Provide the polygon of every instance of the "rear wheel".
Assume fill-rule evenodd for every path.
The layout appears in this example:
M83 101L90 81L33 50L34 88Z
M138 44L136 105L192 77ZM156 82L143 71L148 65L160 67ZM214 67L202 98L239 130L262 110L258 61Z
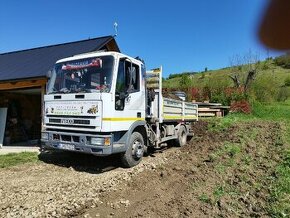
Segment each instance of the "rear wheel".
M185 127L186 126L181 125L183 126L180 126L178 133L178 138L176 139L176 143L178 147L180 147L184 146L187 142L187 131Z
M144 144L144 140L142 136L139 132L133 132L131 136L129 144L127 150L124 154L123 153L121 159L124 167L131 167L135 166L140 163L144 154L144 149L145 151Z

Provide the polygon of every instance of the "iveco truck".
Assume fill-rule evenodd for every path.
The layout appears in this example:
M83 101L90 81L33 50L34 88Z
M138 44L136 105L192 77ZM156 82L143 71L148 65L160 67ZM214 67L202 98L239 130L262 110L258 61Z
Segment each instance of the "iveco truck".
M198 109L196 104L179 100L162 97L162 67L146 72L144 61L116 52L93 52L70 57L57 61L49 76L46 95L44 97L44 112L41 141L43 149L54 149L85 153L102 156L119 153L124 167L131 167L137 165L149 147L157 148L166 143L182 146L186 144L187 138L193 134L191 128L192 122L198 121Z

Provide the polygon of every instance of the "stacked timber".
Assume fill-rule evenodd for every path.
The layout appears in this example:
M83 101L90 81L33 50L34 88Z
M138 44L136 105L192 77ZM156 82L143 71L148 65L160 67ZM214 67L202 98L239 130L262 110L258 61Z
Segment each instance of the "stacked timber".
M227 114L230 107L228 106L222 106L222 104L218 103L200 102L196 102L194 103L198 104L198 111L199 117L222 117L226 115Z

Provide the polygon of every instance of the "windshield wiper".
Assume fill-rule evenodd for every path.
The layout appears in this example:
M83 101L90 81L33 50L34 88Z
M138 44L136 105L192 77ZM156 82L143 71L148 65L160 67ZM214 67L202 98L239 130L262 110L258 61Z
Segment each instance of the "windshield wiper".
M80 92L89 93L91 93L91 90L86 88L80 88L76 91Z
M49 94L59 94L64 93L64 94L72 92L70 90L66 88L63 88L59 90L54 90L48 93Z
M59 93L65 93L63 94L69 93L72 91L70 90L65 87L61 89L60 88Z

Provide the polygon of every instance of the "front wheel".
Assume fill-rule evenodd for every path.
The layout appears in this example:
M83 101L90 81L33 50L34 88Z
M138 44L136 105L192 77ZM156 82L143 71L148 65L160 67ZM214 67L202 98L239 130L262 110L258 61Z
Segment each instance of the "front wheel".
M123 166L129 168L135 166L140 163L144 154L144 149L145 151L144 144L144 140L142 135L138 132L133 132L131 136L129 144L126 152L123 154L122 155L121 159Z

